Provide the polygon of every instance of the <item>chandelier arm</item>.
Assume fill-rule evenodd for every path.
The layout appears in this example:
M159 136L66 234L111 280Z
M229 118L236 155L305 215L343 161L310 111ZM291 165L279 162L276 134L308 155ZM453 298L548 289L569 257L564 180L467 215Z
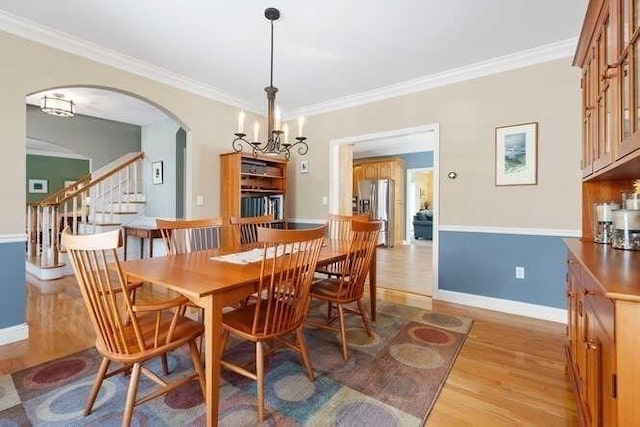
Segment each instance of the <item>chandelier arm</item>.
M288 151L297 146L298 154L303 155L307 154L308 150L308 144L303 140L298 140L298 141L293 144L292 144L287 147L287 151Z
M244 136L239 136L242 134L236 134L236 138L234 139L232 143L232 147L235 152L239 152L243 151L244 147L243 143L249 144L250 146L250 142L245 139Z

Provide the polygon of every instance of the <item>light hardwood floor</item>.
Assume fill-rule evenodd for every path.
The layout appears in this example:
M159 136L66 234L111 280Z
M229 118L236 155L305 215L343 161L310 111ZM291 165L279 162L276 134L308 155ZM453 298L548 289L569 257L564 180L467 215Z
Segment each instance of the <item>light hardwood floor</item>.
M565 370L562 351L565 325L434 301L423 298L416 303L438 312L448 313L474 318L474 325L458 357L426 424L428 426L457 426L480 425L484 426L529 425L578 425L576 407ZM90 347L94 342L93 332L84 312L84 307L74 278L70 277L43 283L29 276L27 287L27 315L30 328L30 339L0 347L0 374L10 373ZM141 293L143 299L166 295L163 290L157 289Z
M419 244L405 245L396 245L392 248L378 248L377 253L378 264L377 265L377 283L379 287L407 292L414 294L432 296L433 278L432 280L433 271L432 267L433 261L431 244L426 244L420 241Z

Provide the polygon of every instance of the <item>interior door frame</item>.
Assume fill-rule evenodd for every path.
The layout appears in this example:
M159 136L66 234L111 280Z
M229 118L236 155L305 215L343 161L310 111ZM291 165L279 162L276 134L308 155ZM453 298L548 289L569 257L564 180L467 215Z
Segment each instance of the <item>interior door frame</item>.
M340 205L346 203L345 198L350 202L352 195L351 181L347 189L340 187L341 175L339 165L347 160L341 157L341 153L349 153L351 164L353 160L352 150L340 150L340 146L347 144L364 143L371 142L387 138L393 138L424 133L433 132L434 143L433 148L433 208L434 212L433 221L433 228L432 263L432 281L433 285L431 294L433 299L437 299L438 287L439 235L438 231L440 209L439 208L439 183L440 179L439 164L440 139L439 130L439 122L425 125L382 132L354 136L330 140L329 157L329 213L338 213Z

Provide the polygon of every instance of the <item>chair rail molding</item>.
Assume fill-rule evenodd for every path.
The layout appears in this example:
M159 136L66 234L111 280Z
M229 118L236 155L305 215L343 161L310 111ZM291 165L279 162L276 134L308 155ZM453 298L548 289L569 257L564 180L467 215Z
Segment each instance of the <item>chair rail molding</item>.
M0 243L19 243L24 242L28 239L27 238L26 234L22 233L17 233L19 234L0 234Z
M440 225L437 231L457 232L480 233L510 234L515 235L551 236L554 237L581 237L582 234L580 229L554 229L532 228L493 227L486 226Z

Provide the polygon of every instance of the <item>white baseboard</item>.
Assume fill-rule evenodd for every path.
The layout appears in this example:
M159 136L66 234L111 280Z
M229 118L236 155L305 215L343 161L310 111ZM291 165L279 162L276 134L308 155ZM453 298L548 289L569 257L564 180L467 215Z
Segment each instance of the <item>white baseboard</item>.
M393 289L377 287L376 291L377 299L378 300L415 307L426 310L432 310L432 297ZM368 284L364 293L365 297L369 295Z
M495 311L518 315L561 323L567 324L567 310L556 308L515 301L459 292L439 289L433 299L437 300L460 304Z
M27 323L17 325L1 329L0 330L0 345L3 345L23 340L28 339L29 335L29 328Z
M25 269L27 273L32 275L41 280L53 280L61 278L67 275L65 269L65 265L59 267L53 268L41 268L30 262L26 260L25 265Z

